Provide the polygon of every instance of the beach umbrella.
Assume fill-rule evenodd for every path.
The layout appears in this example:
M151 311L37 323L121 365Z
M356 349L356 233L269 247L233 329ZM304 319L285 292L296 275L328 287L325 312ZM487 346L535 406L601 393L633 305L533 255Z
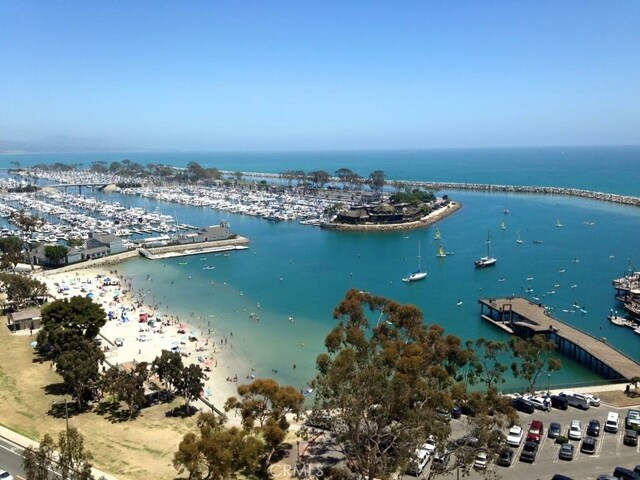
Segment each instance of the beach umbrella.
M32 348L36 348L37 346L37 341L33 341L32 343L31 341L31 346Z
M93 299L94 298L94 294L90 292L91 293L89 293L85 296L90 299Z

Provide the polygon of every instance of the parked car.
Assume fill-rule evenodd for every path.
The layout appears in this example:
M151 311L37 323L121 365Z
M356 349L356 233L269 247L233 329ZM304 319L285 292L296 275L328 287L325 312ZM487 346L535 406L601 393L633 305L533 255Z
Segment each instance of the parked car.
M513 398L512 404L515 409L524 413L528 413L530 414L535 412L535 407L532 403L525 399L521 397Z
M555 474L552 478L552 480L573 480L573 478L565 475L559 474Z
M416 450L414 458L407 470L408 474L416 476L420 476L428 463L430 459L429 453L424 445Z
M633 471L627 468L618 466L614 470L613 475L616 479L629 480L640 480L640 474Z
M479 469L486 469L487 467L488 461L488 457L486 452L479 452L476 456L474 464L474 468Z
M629 409L628 412L626 419L626 428L633 428L634 425L640 425L640 410L633 409Z
M460 406L458 405L454 405L451 410L451 417L455 419L456 419L460 418L462 414L462 410Z
M441 451L436 450L433 455L433 468L439 471L446 469L450 459L450 452L445 450L444 452L439 452Z
M497 461L498 465L507 467L511 466L513 462L513 458L515 454L514 450L510 448L504 448L506 449L502 450Z
M433 454L436 448L436 443L435 438L431 435L424 444L422 448L426 449L429 455Z
M551 395L550 398L552 407L557 409L566 410L568 409L568 401L566 395Z
M636 430L630 429L626 429L625 432L623 440L624 444L630 446L637 446L638 444L638 433Z
M534 462L539 448L538 443L531 441L527 441L524 445L520 455L520 461L524 461L526 462L533 463Z
M570 424L568 435L569 438L573 440L580 440L582 437L581 424L579 420L572 420Z
M560 423L556 422L552 422L549 426L548 433L548 437L551 438L556 438L561 435L562 431L562 427Z
M517 425L513 425L510 429L507 436L507 441L508 445L516 447L520 446L523 438L523 428Z
M591 436L587 436L583 439L581 447L581 452L589 454L594 454L597 446L597 439Z
M582 394L570 392L562 392L561 395L565 395L568 401L569 405L580 409L587 410L590 408L590 403L589 399Z
M617 433L619 426L619 414L616 412L608 412L607 419L605 423L604 430L608 432Z
M593 406L597 407L600 406L600 398L592 394L584 393L586 394L582 394L589 400L590 405Z
M600 433L600 421L593 419L592 418L589 422L588 427L587 425L586 435L594 437L598 437Z
M13 475L9 472L4 470L0 470L0 480L14 480L14 479Z
M609 474L601 474L595 479L598 480L618 480L613 475Z
M573 444L569 443L564 443L560 449L559 454L559 458L563 460L567 460L570 461L573 459L575 452L575 448Z
M533 404L536 409L545 411L549 411L551 408L551 400L544 397L538 396L525 396L524 398Z
M543 438L544 430L543 422L539 420L534 420L531 424L528 431L527 436L527 441L533 441L537 443L540 443L542 436Z
M452 442L453 447L458 448L463 446L467 446L475 448L479 447L481 442L478 438L470 434L469 434L457 439Z

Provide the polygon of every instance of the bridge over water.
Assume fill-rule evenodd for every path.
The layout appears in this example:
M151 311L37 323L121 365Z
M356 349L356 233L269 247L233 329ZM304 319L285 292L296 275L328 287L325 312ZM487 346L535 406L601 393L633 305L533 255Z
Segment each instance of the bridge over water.
M536 334L542 334L555 342L560 352L602 376L608 379L625 380L627 381L636 376L640 377L640 364L636 361L607 343L605 338L598 338L549 315L544 306L532 302L525 298L515 297L513 298L498 298L480 299L481 315L483 319L508 332L524 338L528 338Z

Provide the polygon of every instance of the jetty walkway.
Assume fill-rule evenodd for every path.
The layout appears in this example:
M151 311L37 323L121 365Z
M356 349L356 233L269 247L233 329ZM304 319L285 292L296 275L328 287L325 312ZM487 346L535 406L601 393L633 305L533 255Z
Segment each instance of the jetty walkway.
M634 360L607 343L605 338L597 338L577 328L550 316L545 307L541 304L534 303L525 298L515 297L511 298L498 298L480 299L481 315L483 319L508 332L526 338L539 334L545 335L549 339L555 342L559 351L607 379L622 380L628 381L634 377L640 377L640 364Z
M387 186L423 188L431 190L456 190L479 191L491 193L515 193L545 195L558 195L578 197L640 207L640 197L615 194L568 187L536 186L526 186L491 184L475 183L447 182L399 180L386 179ZM241 172L244 177L279 179L283 178L282 174L255 172ZM337 183L343 182L338 178L331 176L330 181ZM220 171L224 174L234 174L230 171Z

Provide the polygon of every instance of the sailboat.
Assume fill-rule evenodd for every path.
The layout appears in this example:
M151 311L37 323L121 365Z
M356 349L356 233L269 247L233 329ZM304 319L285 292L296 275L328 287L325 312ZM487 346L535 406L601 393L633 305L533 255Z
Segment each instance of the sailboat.
M478 259L474 262L476 268L482 268L494 265L498 259L491 256L490 248L491 242L490 233L489 231L486 243L487 245L487 255Z
M504 220L502 221L500 226L502 230L506 230L506 223Z
M447 255L445 250L442 244L440 244L437 255L437 257L443 258L444 257Z
M520 233L518 230L517 235L516 243L518 244L522 244L524 243L522 239L520 237Z
M440 240L441 238L441 233L439 229L437 227L435 232L434 239L435 240Z
M421 272L421 264L420 259L421 261L420 250L420 243L418 243L418 257L417 255L418 263L418 269L414 272L403 278L402 279L403 282L413 282L418 281L423 279L427 277L427 272Z
M558 218L556 222L556 227L563 227L563 225Z

